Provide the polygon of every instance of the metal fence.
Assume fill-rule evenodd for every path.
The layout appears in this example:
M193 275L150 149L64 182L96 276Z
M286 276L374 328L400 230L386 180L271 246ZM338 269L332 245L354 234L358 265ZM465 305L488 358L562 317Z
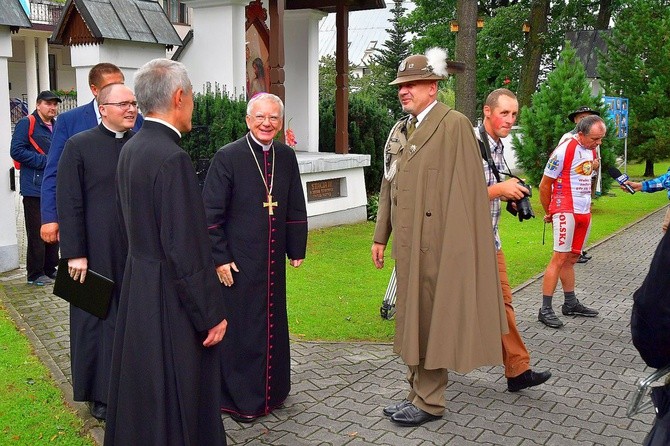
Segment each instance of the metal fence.
M12 134L15 125L21 118L26 116L35 109L34 108L30 108L27 103L27 95L23 94L21 98L11 98L9 103L11 128ZM63 102L59 104L59 108L58 110L59 114L77 107L77 101L76 96L66 96L61 98Z

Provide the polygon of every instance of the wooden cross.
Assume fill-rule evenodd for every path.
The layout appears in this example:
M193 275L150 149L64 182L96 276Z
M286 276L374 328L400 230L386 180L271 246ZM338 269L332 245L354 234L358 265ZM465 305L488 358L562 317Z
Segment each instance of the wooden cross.
M267 200L268 201L263 203L263 207L267 207L269 212L269 215L274 215L273 210L273 208L278 206L278 204L275 200L275 202L271 201L273 200L273 196L270 194L268 194Z

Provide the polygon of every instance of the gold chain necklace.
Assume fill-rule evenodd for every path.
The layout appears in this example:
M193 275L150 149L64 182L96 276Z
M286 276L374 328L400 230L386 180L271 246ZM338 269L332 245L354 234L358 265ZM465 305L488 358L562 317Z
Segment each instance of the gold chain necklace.
M263 206L268 208L269 215L274 215L273 211L274 207L278 207L278 202L273 201L272 191L274 182L275 164L276 166L275 157L275 153L274 144L271 145L272 149L272 166L271 179L269 187L258 160L256 156L250 143L248 133L246 139L253 158L256 163L258 170L266 190L267 194L267 201L263 202Z

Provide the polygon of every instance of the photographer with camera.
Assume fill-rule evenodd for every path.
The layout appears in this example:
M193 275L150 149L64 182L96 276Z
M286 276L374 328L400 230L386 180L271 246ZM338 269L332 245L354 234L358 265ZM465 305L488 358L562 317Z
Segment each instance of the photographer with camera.
M574 267L587 241L591 224L591 177L597 158L596 148L600 145L607 132L605 122L598 115L591 115L583 118L576 126L576 134L571 138L559 144L552 153L547 163L539 186L541 203L545 211L544 222L553 224L554 252L544 274L542 287L543 301L538 316L539 321L552 328L560 328L564 323L556 316L552 307L553 294L560 278L565 297L561 314L566 315L593 317L597 316L599 312L581 304L575 295L575 276Z
M512 292L507 275L505 258L501 248L498 224L501 214L501 200L508 201L508 209L522 221L534 217L528 198L531 189L519 179L513 176L505 181L501 181L500 174L510 175L503 154L504 147L501 139L508 136L518 116L518 102L515 95L508 89L501 88L489 93L483 108L484 120L482 125L475 130L482 152L484 173L486 178L498 265L499 274L509 333L502 335L503 362L509 391L514 392L546 382L551 376L550 371L536 372L530 368L530 356L517 328L512 300Z

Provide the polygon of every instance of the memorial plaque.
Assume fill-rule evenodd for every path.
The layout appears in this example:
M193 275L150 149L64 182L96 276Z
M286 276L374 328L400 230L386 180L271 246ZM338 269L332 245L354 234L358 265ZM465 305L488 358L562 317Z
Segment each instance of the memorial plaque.
M326 199L341 197L341 187L340 187L342 178L335 178L331 179L308 182L306 184L308 202L316 201Z

